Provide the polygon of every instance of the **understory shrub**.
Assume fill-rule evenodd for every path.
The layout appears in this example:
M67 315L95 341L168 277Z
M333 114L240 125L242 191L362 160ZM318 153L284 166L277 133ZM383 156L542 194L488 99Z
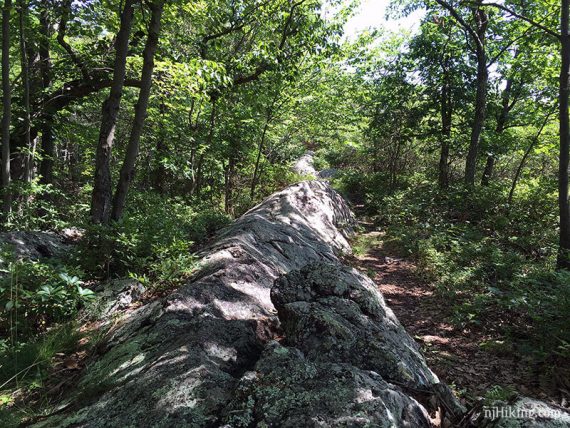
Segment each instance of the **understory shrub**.
M229 223L229 217L217 209L209 208L200 209L192 208L179 199L164 199L152 194L137 194L137 200L129 205L136 208L127 211L122 220L106 225L88 225L76 255L78 263L93 276L100 277L123 277L129 275L147 279L152 286L163 286L169 282L173 282L191 272L196 265L192 250L205 243L215 232Z
M555 355L567 359L570 355L570 326L567 315L570 310L570 272L555 272L557 219L554 188L548 183L519 184L515 202L508 206L505 185L469 188L460 185L441 191L429 181L418 176L410 178L409 185L389 193L375 179L359 180L356 173L343 178L344 186L357 188L365 200L375 221L387 232L384 241L415 260L418 274L425 280L434 284L436 293L450 302L450 319L457 325L486 327L498 331L515 343L518 350L527 351L542 361Z
M41 261L27 260L14 260L10 249L5 249L2 255L4 270L1 274L0 281L0 329L4 342L12 346L19 341L26 340L58 323L64 322L72 318L81 306L94 297L94 293L84 285L80 278L83 274L81 270L70 266L64 265L58 260Z

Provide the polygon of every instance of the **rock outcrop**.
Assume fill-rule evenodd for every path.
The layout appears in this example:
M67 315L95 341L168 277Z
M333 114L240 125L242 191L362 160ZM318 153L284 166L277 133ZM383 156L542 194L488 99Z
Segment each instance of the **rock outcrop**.
M316 177L318 173L317 172L314 167L314 151L307 151L296 161L292 168L293 171L298 174L304 176L311 176Z
M121 315L86 368L83 376L57 414L38 422L36 426L91 427L338 426L430 426L426 411L412 396L414 390L433 391L441 385L425 363L415 344L398 322L370 280L353 270L341 266L339 255L351 250L346 238L355 221L345 201L324 182L310 181L297 184L271 196L220 233L215 244L204 251L200 268L189 283L167 297Z
M46 232L13 231L11 232L0 233L0 244L9 246L16 258L36 260L43 258L55 257L64 255L70 248L66 243L64 238L54 233Z
M244 375L237 390L237 399L230 405L227 420L230 426L264 426L309 427L326 426L429 427L431 423L425 408L396 384L416 390L429 391L439 380L429 369L417 346L407 334L385 302L371 280L354 270L335 263L316 262L288 273L277 280L271 294L272 300L277 308L284 335L283 344L270 343L252 371Z
M300 427L399 427L419 428L431 426L429 418L424 408L416 401L374 372L359 369L350 364L322 362L316 363L306 358L301 351L295 348L284 347L273 341L268 346L252 372L245 374L236 390L236 397L226 411L226 427L266 426L295 428Z
M285 340L301 350L307 357L316 362L337 362L348 363L361 369L374 371L390 382L416 389L428 389L439 381L427 366L418 346L406 332L384 300L373 281L354 269L335 264L323 263L312 263L279 278L272 292L272 299L278 311L284 332Z

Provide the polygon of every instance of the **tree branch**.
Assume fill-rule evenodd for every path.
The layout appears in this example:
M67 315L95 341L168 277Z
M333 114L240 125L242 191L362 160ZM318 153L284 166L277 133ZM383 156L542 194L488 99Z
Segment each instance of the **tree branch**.
M53 92L48 96L43 104L42 114L53 114L61 110L74 101L109 87L113 84L111 79L102 79L100 80L92 80L88 82L81 80L77 80L65 83L61 88ZM125 79L124 86L131 87L136 87L140 88L141 84L140 80L134 79Z
M73 50L71 46L66 42L65 37L66 32L67 28L67 24L69 20L72 0L64 0L62 7L63 8L61 18L59 25L57 39L58 42L68 54L74 64L80 69L83 79L86 81L90 80L90 74L88 69L84 62L83 63Z
M540 29L551 36L559 40L561 36L547 27L541 24L502 5L497 3L480 3L481 6L485 6L494 7L503 11L530 24L535 27Z
M455 8L448 3L442 0L435 0L438 4L444 8L449 11L449 12L462 27L468 32L475 42L477 44L478 48L482 48L483 46L482 42L479 37L477 33L459 14Z
M528 35L529 31L535 28L537 28L531 25L518 37L512 40L502 48L500 50L497 55L494 56L492 60L488 62L487 67L489 67L497 61L511 46L519 40L522 39Z

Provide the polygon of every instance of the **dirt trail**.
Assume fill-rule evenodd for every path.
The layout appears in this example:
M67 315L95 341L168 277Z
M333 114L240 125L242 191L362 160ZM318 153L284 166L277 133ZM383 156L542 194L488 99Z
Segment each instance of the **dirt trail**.
M422 281L415 272L416 268L412 262L398 257L384 245L381 232L369 232L364 235L365 240L374 243L360 255L354 256L354 262L359 269L365 272L375 281L387 302L405 327L421 346L431 368L443 381L452 386L459 396L469 403L482 396L488 391L499 386L506 390L512 390L524 395L541 399L557 404L567 405L564 398L539 375L540 371L513 353L487 350L480 345L486 342L500 340L484 328L478 329L463 329L455 327L449 322L450 304L434 293L433 286Z

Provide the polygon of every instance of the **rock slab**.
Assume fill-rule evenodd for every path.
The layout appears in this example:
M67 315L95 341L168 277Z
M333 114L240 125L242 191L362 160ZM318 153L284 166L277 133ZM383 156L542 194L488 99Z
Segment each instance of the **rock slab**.
M426 365L417 347L398 322L370 281L356 271L341 266L340 255L351 250L346 238L355 222L346 202L324 181L306 181L276 193L248 212L219 234L217 241L203 252L201 266L189 283L165 298L120 315L67 401L61 404L59 413L39 422L36 426L63 427L133 427L302 426L429 426L426 411L410 394L410 386L429 388L437 379ZM285 334L282 345L273 341L281 335L280 323Z

